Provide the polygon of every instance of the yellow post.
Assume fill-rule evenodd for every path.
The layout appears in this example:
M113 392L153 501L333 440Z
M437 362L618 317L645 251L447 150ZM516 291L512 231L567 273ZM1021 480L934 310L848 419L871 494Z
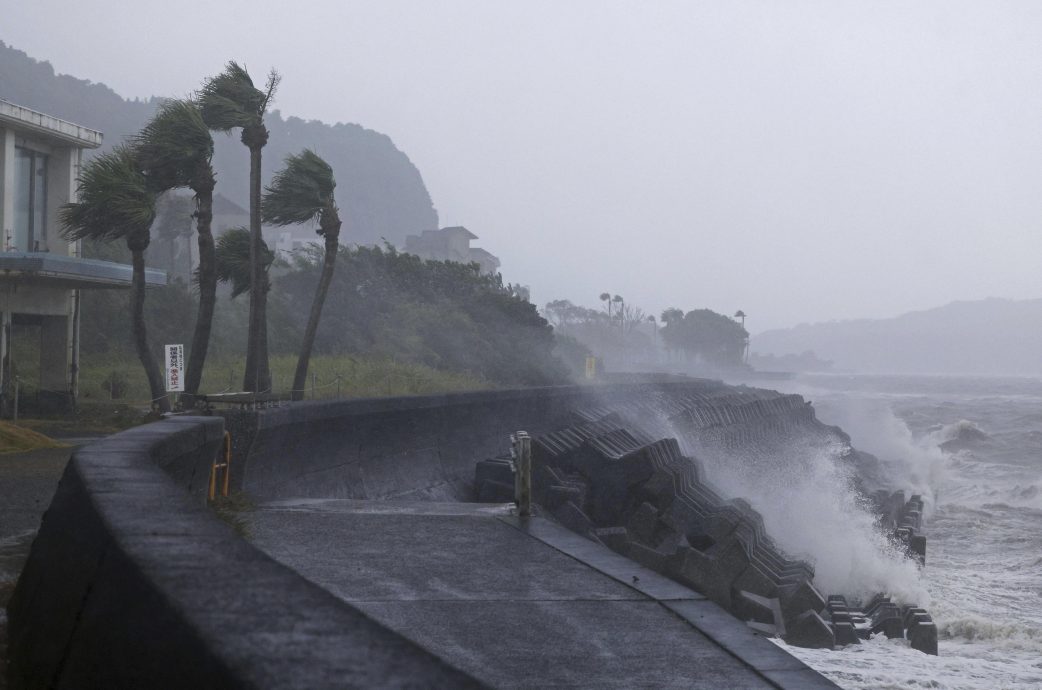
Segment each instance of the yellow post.
M585 379L592 379L596 378L596 358L593 356L587 356L585 362Z
M215 457L211 467L208 495L210 501L215 500L217 489L217 475L218 471L222 471L221 488L221 495L226 498L229 494L230 467L231 455L231 437L230 432L224 432L224 462L218 462L219 456Z

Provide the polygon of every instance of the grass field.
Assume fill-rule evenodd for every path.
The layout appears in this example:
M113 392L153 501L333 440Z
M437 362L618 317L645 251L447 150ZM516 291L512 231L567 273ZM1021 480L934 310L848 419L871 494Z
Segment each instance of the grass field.
M0 453L22 452L42 448L62 447L62 444L46 436L31 429L10 422L0 421Z
M495 387L488 382L466 374L436 370L429 367L383 359L360 358L343 355L313 357L310 363L308 382L305 388L305 399L320 399L342 397L376 397L487 389ZM150 399L147 383L142 367L136 358L123 359L83 357L80 373L80 403L84 404L118 402L137 407L148 407ZM200 393L238 392L242 388L243 360L213 360L207 363ZM296 356L273 356L270 361L274 393L289 393L296 364ZM116 397L111 394L110 388L115 388Z

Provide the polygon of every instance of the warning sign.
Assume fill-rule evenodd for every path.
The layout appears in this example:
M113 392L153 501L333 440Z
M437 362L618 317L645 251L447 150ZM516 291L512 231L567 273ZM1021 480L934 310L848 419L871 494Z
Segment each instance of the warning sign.
M167 392L184 392L184 349L182 344L169 344L165 346L166 388Z

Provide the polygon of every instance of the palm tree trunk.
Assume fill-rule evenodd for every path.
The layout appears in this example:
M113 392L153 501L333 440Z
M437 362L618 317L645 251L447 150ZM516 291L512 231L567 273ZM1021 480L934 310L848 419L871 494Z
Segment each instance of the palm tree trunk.
M263 253L263 239L261 229L261 159L263 143L251 143L249 147L250 151L250 223L251 243L250 247L251 281L248 340L243 390L257 392L265 392L271 389L266 323L267 277L262 261Z
M186 407L194 405L194 395L198 392L209 344L215 307L217 279L216 272L216 252L212 229L213 185L208 188L202 186L196 193L196 210L199 256L199 307L191 345L185 380L185 392L182 399Z
M338 240L326 238L322 270L313 300L295 372L292 389L292 397L293 401L302 400L308 371L310 357L313 347L324 303L334 272L334 267L338 249Z
M148 346L146 327L144 315L145 277L144 249L132 249L132 279L131 302L132 328L136 350L148 380L152 402L156 404L161 412L170 412L170 402L165 390L164 382L158 366Z

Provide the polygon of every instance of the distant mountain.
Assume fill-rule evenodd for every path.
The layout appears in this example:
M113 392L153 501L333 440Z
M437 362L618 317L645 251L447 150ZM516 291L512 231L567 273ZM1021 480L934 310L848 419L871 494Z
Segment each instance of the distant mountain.
M308 146L328 160L338 181L337 197L345 223L341 236L345 243L372 244L386 240L403 247L405 235L438 227L438 217L419 171L386 135L352 124L328 124L291 117L285 118L277 111L270 113L266 121L271 134L262 162L265 185L286 156ZM106 149L139 130L155 110L159 99L126 100L105 85L55 73L50 63L36 60L0 41L0 98L104 132ZM248 209L248 152L236 136L215 134L218 192Z
M772 330L751 337L751 351L762 354L782 355L812 351L819 357L834 361L834 369L870 373L934 373L984 375L1042 375L1042 299L1017 301L992 298L986 300L956 302L934 309L908 313L894 318L877 320L857 320L799 325L790 329Z

